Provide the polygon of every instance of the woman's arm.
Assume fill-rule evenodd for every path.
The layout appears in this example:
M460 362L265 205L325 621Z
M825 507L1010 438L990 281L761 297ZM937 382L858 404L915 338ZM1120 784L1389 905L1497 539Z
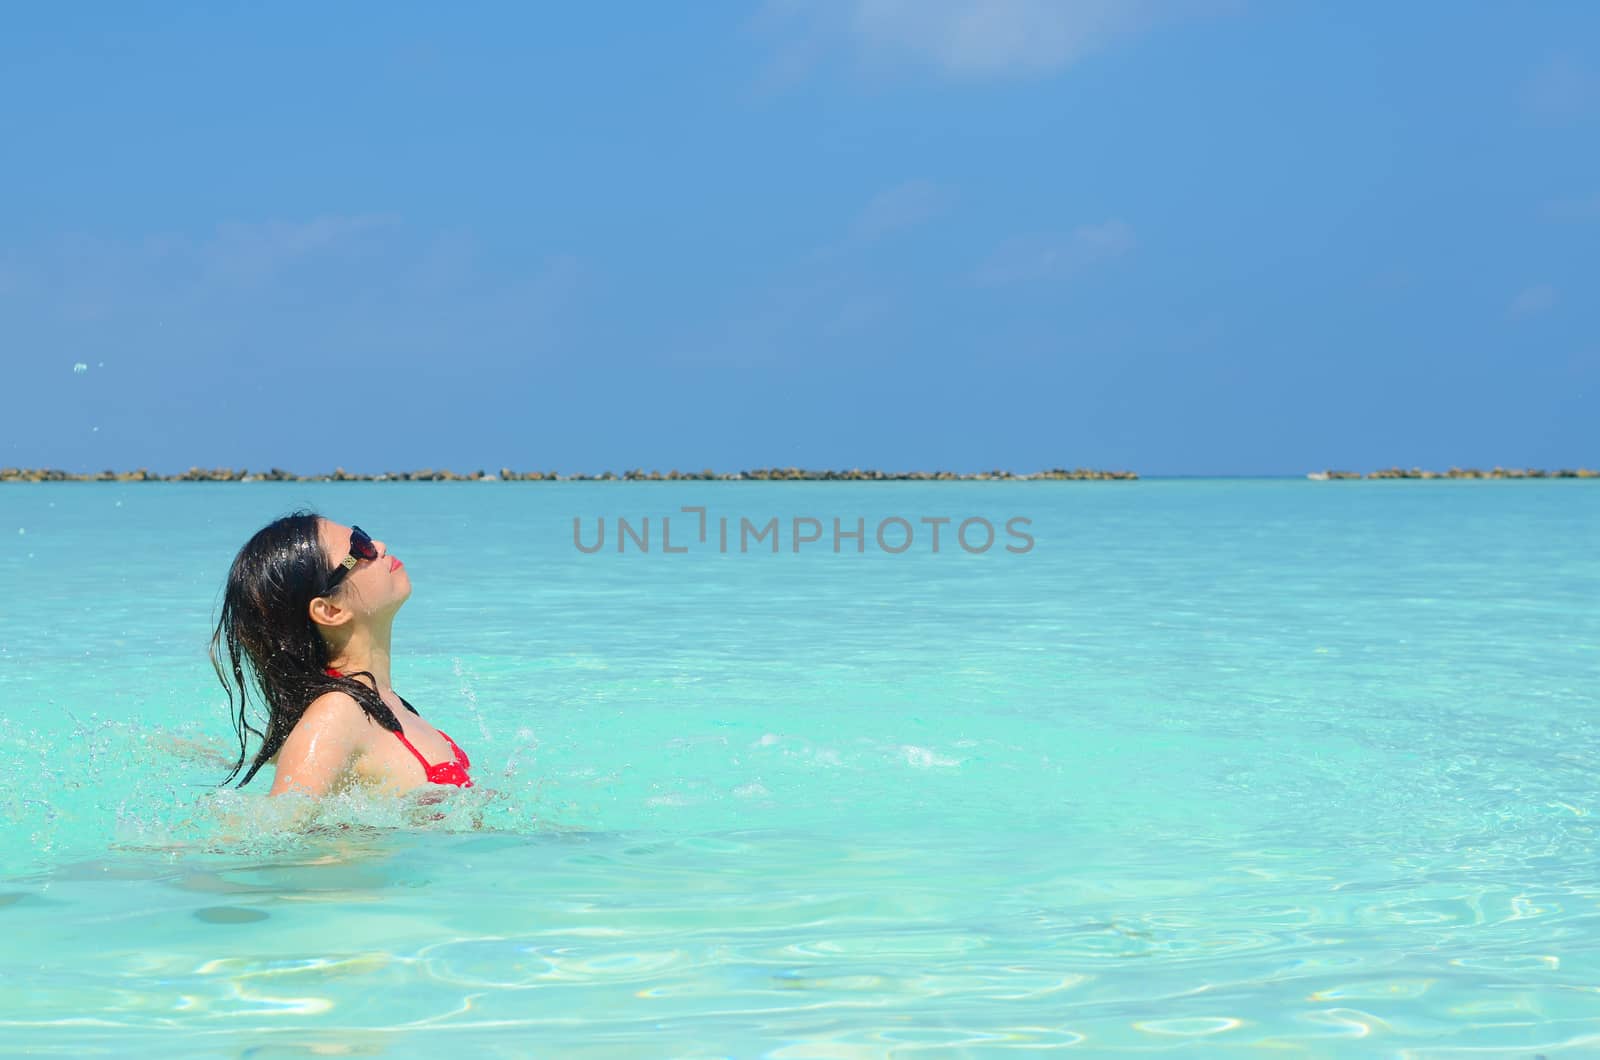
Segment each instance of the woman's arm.
M361 743L365 716L352 696L340 691L331 691L320 696L312 702L278 753L274 782L268 794L272 796L294 791L315 796L326 795L341 784Z

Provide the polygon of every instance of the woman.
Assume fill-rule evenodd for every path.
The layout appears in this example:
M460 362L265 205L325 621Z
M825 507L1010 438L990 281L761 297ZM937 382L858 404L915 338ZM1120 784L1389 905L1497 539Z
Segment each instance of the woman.
M211 648L211 659L229 697L239 741L239 758L225 784L245 767L248 734L263 740L239 786L243 787L269 761L277 767L270 795L294 791L318 796L359 786L398 793L431 784L471 787L468 757L447 735L427 724L390 684L392 623L412 589L403 564L358 527L341 525L309 512L296 512L264 527L245 544L232 563ZM265 733L253 725L246 707L252 685L267 711Z

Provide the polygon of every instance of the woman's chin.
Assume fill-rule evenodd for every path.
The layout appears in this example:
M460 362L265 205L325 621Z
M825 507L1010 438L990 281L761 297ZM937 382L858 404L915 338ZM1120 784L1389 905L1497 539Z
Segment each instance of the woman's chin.
M398 611L409 598L411 594L411 587L407 585L398 590L387 604L382 607L382 612L392 616Z

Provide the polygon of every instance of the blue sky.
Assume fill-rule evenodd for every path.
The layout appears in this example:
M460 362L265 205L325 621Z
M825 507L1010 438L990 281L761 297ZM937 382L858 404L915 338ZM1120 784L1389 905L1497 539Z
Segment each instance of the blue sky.
M0 36L0 372L0 466L180 470L191 465L362 471L432 467L577 471L768 466L986 469L1091 466L1163 474L1293 474L1324 467L1600 466L1600 4L1317 3L1257 0L776 0L766 3L584 5L248 4L12 6Z

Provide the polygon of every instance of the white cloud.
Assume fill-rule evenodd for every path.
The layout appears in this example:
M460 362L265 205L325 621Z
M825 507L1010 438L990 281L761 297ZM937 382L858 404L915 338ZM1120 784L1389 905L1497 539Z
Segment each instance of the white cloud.
M588 277L582 261L554 251L518 270L490 267L464 232L426 232L383 216L325 216L299 220L220 224L200 234L169 233L116 241L79 234L24 249L0 250L0 303L13 326L30 328L41 342L67 345L110 342L153 361L206 347L275 346L287 351L401 352L415 350L555 350L553 338L582 294ZM441 372L453 362L440 359Z
M1553 201L1546 204L1544 211L1548 218L1563 221L1581 221L1600 220L1600 193L1585 197L1573 198Z
M1123 254L1133 249L1136 243L1132 228L1118 219L1111 219L1100 224L1080 227L1073 234L1073 242L1080 253L1096 259Z
M398 223L398 218L376 215L335 216L326 215L303 221L273 221L254 223L227 222L218 225L214 236L194 249L214 269L240 280L261 280L299 262L352 245L363 235Z
M1110 219L1100 223L1082 226L1064 236L1040 234L1018 237L1002 243L977 267L972 276L973 282L980 286L1008 286L1054 275L1069 275L1091 266L1125 255L1137 246L1134 230L1122 220Z
M92 321L142 304L152 305L174 297L216 300L258 292L306 268L348 269L363 258L381 257L382 247L376 233L399 224L396 219L374 215L344 216L329 215L301 221L223 222L201 236L162 232L133 240L110 240L86 233L72 233L35 248L25 266L20 253L12 253L8 279L0 294L35 291L68 316Z
M911 180L877 193L859 215L852 226L852 234L858 241L871 242L897 231L916 227L939 215L947 209L953 198L950 190L928 180Z
M730 299L722 284L713 285L717 301L700 308L697 321L681 339L667 341L675 359L684 363L734 365L770 362L806 347L809 356L825 356L842 341L892 330L903 307L904 290L895 283L895 272L872 268L873 249L880 241L923 225L945 213L956 199L955 188L919 177L881 189L851 218L843 219L833 238L799 252L792 264L771 281L752 290L741 290L738 282L726 286L739 292Z
M1571 124L1600 113L1600 75L1569 57L1562 56L1549 60L1536 69L1524 87L1524 104L1535 118L1551 124Z
M1548 285L1534 285L1523 290L1513 299L1510 310L1513 315L1521 316L1543 313L1553 308L1557 301L1557 291Z
M1117 35L1138 28L1145 20L1141 4L1116 0L1081 0L1075 3L1062 0L858 0L850 26L858 39L870 45L910 53L957 75L1048 72L1064 67Z
M768 79L794 80L796 62L808 67L817 61L819 40L843 36L868 57L898 57L928 64L951 76L971 78L1054 73L1122 37L1189 14L1210 13L1235 6L1230 0L843 0L770 0L760 21L764 26L801 24L800 32L781 48Z

